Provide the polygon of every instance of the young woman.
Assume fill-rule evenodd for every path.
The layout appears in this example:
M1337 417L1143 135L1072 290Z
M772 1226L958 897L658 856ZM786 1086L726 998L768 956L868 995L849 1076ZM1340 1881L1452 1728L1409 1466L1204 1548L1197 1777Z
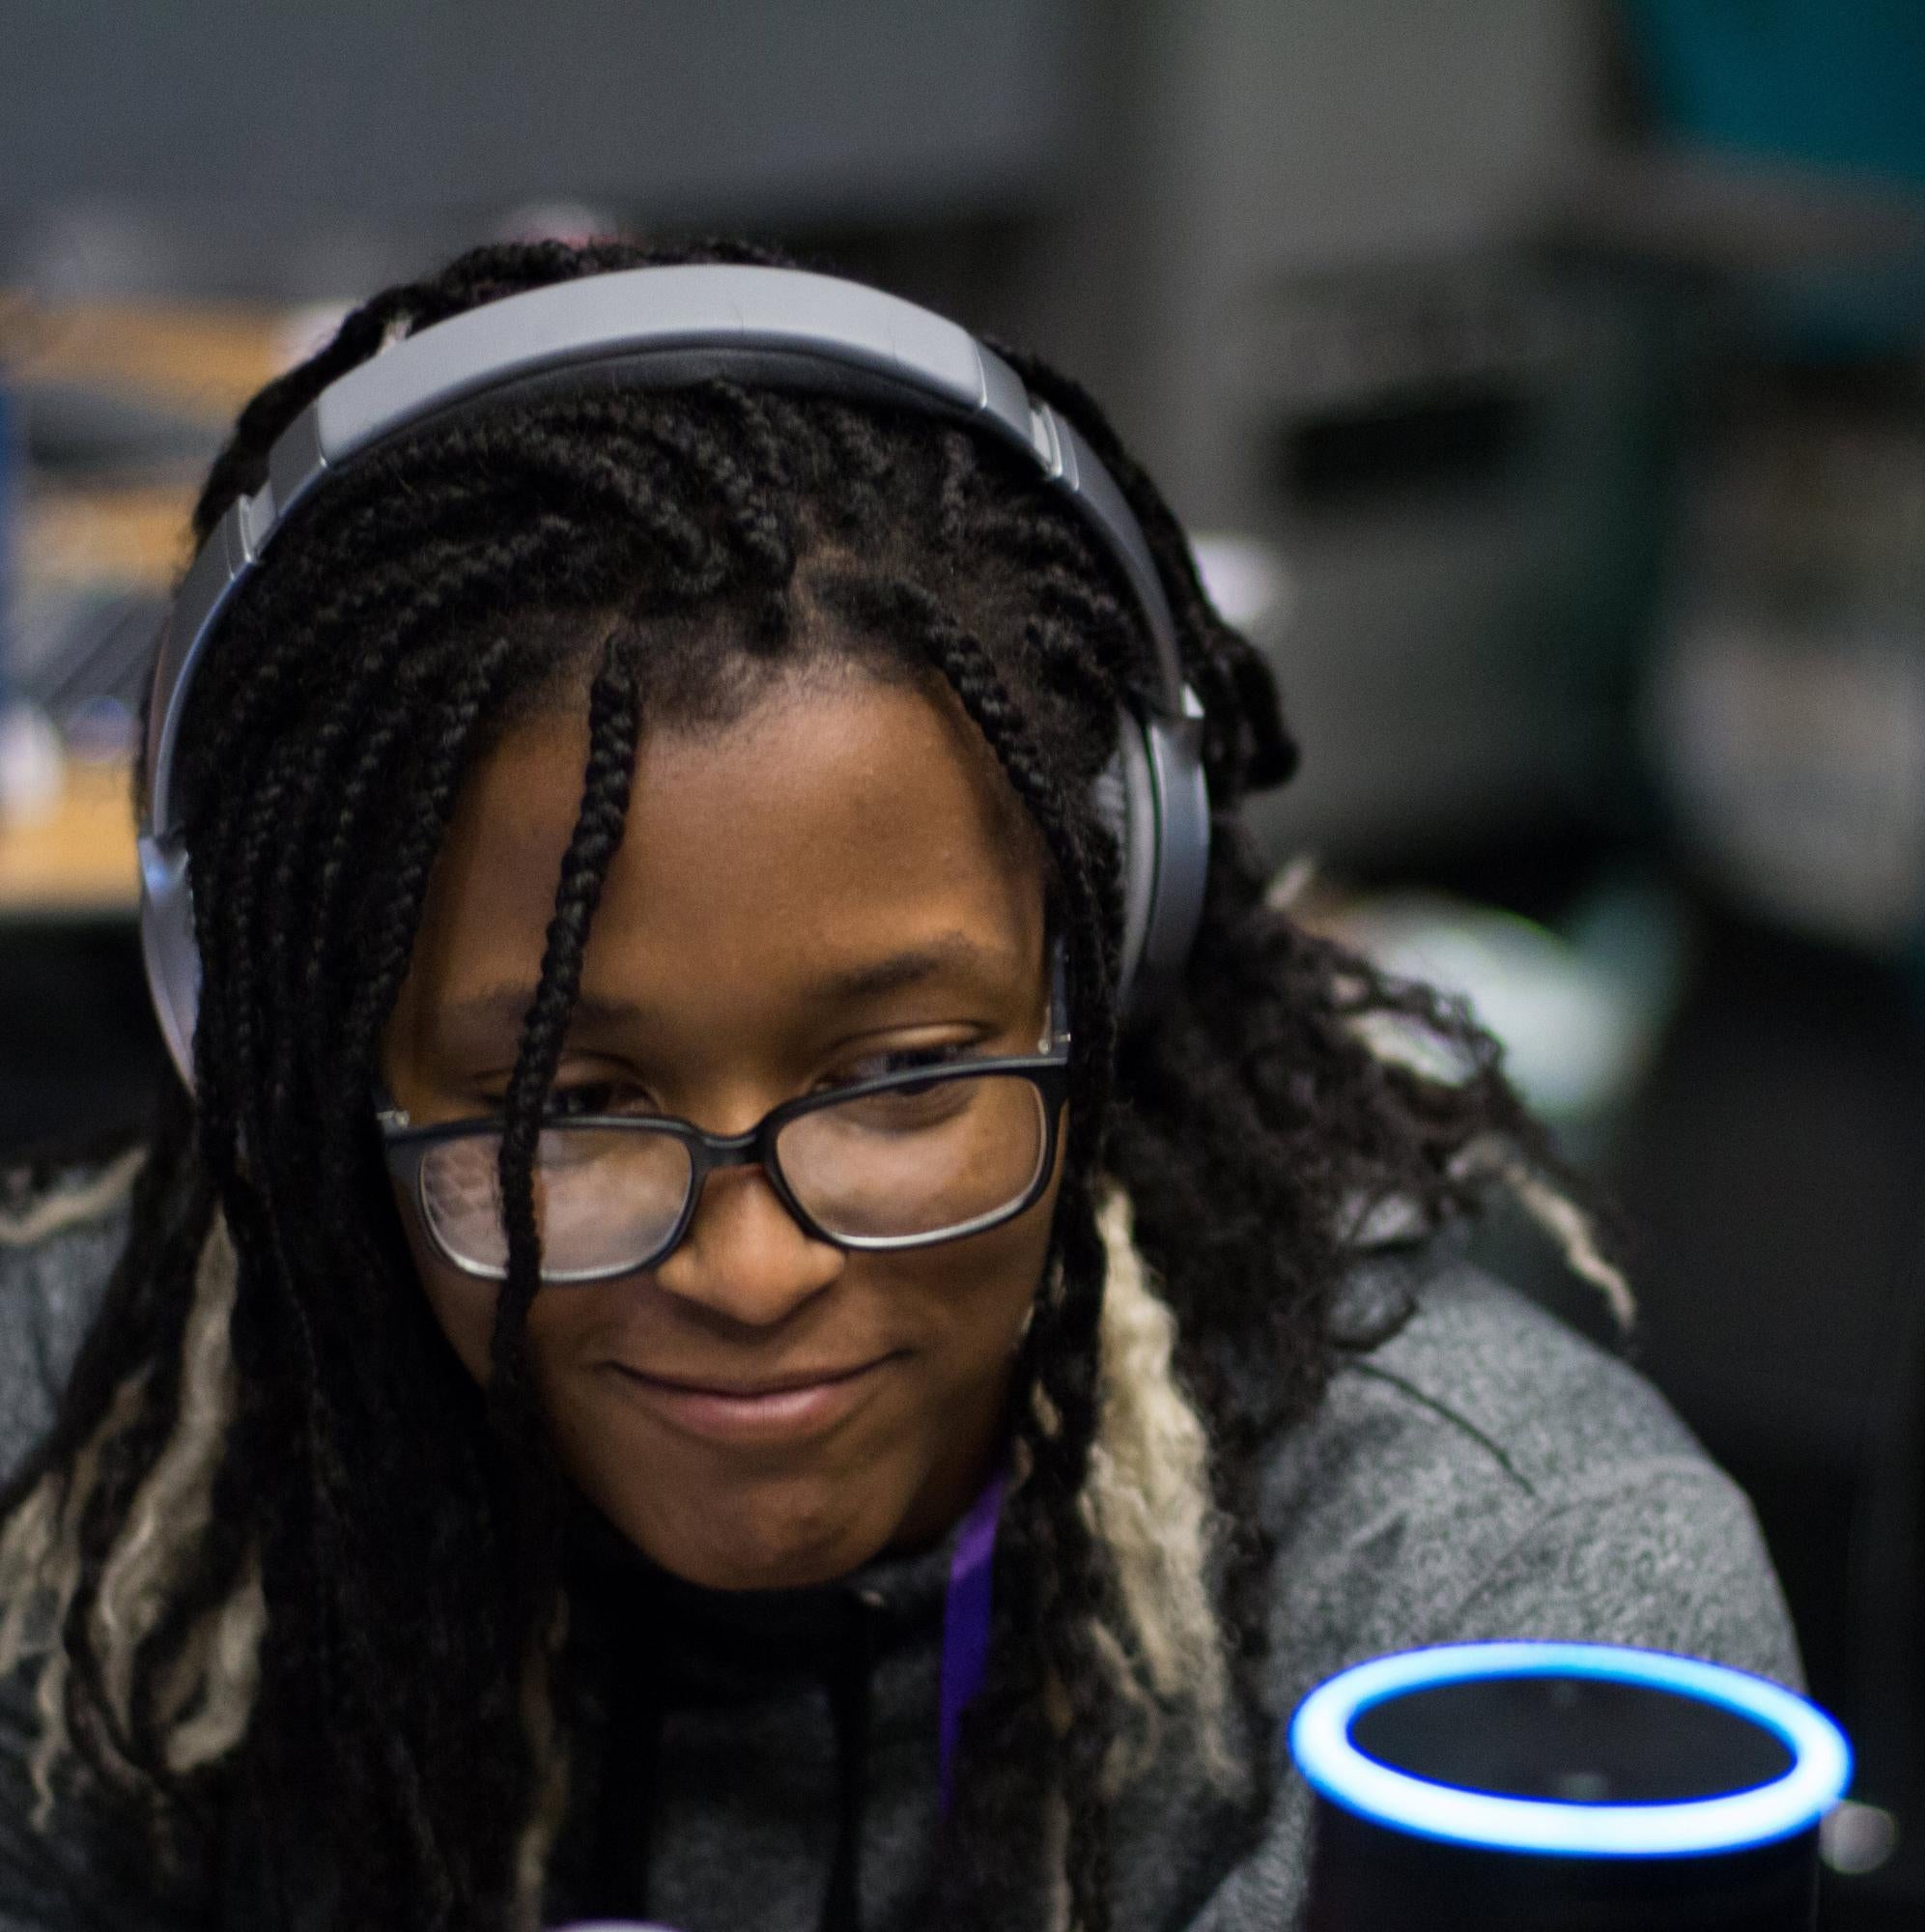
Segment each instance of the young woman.
M1796 1673L1782 1607L1745 1506L1644 1385L1452 1258L1451 1235L1504 1178L1543 1204L1549 1156L1473 1026L1422 989L1392 984L1267 906L1234 814L1295 757L1260 660L1208 607L1170 512L1072 384L1013 357L1015 442L917 396L713 345L652 367L582 358L456 395L327 468L302 456L375 381L507 354L533 292L578 285L617 310L693 286L631 246L490 248L360 308L327 348L250 404L200 499L198 563L170 631L145 779L156 982L184 1065L144 1150L17 1197L0 1247L0 1354L15 1471L0 1501L0 1927L509 1928L621 1915L685 1927L1284 1927L1302 1897L1307 1799L1280 1754L1292 1704L1334 1668L1398 1645L1499 1634L1621 1638ZM1439 1083L1372 1051L1362 1023L1390 1013L1456 1050L1463 1076ZM768 272L807 333L887 299Z

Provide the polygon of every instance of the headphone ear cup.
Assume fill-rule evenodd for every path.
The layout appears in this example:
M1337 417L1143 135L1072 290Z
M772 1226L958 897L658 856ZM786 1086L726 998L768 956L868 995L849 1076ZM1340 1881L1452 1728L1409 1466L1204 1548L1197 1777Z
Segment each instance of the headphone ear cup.
M144 964L154 1006L170 1057L190 1094L193 1090L193 1043L199 1003L200 968L185 851L180 843L143 835L138 841L141 881L140 936Z
M1127 1016L1137 984L1155 907L1158 862L1158 810L1144 724L1126 707L1118 715L1118 750L1094 784L1093 803L1099 817L1118 842L1125 898L1118 993L1118 1010Z

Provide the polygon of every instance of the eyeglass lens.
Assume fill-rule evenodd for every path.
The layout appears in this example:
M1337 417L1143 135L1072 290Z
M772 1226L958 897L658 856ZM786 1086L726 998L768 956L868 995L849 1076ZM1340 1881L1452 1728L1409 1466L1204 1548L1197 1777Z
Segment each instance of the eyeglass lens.
M777 1134L774 1158L791 1194L823 1232L854 1241L932 1238L982 1222L1023 1198L1035 1184L1048 1142L1044 1101L1035 1085L1021 1076L985 1074L943 1077L852 1096L794 1117ZM656 1259L683 1213L694 1172L689 1147L670 1132L555 1123L541 1133L533 1187L546 1272L582 1274L639 1267ZM441 1247L467 1265L498 1272L507 1264L498 1182L499 1134L474 1134L438 1143L422 1161L420 1195L425 1221Z

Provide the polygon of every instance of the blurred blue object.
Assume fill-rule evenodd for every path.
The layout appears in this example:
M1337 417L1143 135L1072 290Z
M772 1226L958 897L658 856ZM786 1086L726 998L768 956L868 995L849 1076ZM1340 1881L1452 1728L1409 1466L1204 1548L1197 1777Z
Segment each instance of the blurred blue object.
M1727 1666L1646 1649L1576 1642L1513 1641L1458 1644L1387 1655L1354 1666L1319 1686L1298 1707L1289 1729L1289 1748L1305 1777L1321 1796L1394 1831L1503 1852L1620 1859L1706 1857L1810 1831L1841 1797L1850 1778L1851 1751L1841 1730L1813 1705L1778 1685ZM1489 1691L1488 1714L1510 1719L1480 1752L1466 1749L1455 1727L1410 1726L1411 1756L1449 1765L1448 1776L1391 1761L1359 1746L1352 1726L1377 1706L1452 1687ZM1690 1753L1675 1747L1669 1730L1684 1732L1707 1714L1737 1721ZM1618 1687L1645 1696L1623 1712L1605 1696L1587 1710L1576 1687ZM1752 1776L1761 1745L1751 1734L1777 1744L1769 1777ZM1747 1774L1726 1787L1713 1776L1725 1752ZM1543 1687L1543 1699L1524 1702L1507 1694L1514 1686ZM1486 1707L1460 1698L1451 1708L1460 1717ZM1483 1763L1486 1782L1468 1782L1472 1761Z
M1724 1666L1654 1651L1587 1643L1498 1642L1444 1646L1374 1658L1327 1680L1299 1704L1288 1730L1289 1752L1316 1798L1306 1932L1538 1932L1548 1926L1601 1932L1809 1932L1814 1922L1821 1822L1838 1803L1852 1771L1843 1733L1813 1706L1775 1684Z

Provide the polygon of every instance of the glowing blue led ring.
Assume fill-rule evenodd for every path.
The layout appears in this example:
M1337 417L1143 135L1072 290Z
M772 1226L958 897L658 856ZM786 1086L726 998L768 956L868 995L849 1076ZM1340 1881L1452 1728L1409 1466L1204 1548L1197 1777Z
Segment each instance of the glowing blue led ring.
M1289 1727L1290 1749L1307 1781L1327 1801L1392 1829L1442 1840L1515 1852L1603 1858L1665 1858L1735 1852L1810 1830L1846 1790L1851 1767L1850 1749L1839 1728L1805 1700L1769 1682L1730 1668L1653 1651L1577 1643L1497 1642L1446 1646L1395 1654L1350 1668L1317 1688L1300 1704ZM1758 1721L1781 1740L1793 1755L1791 1770L1770 1783L1716 1798L1666 1804L1585 1804L1500 1796L1431 1783L1367 1758L1350 1741L1350 1725L1362 1712L1401 1692L1462 1681L1517 1676L1574 1676L1683 1692Z

